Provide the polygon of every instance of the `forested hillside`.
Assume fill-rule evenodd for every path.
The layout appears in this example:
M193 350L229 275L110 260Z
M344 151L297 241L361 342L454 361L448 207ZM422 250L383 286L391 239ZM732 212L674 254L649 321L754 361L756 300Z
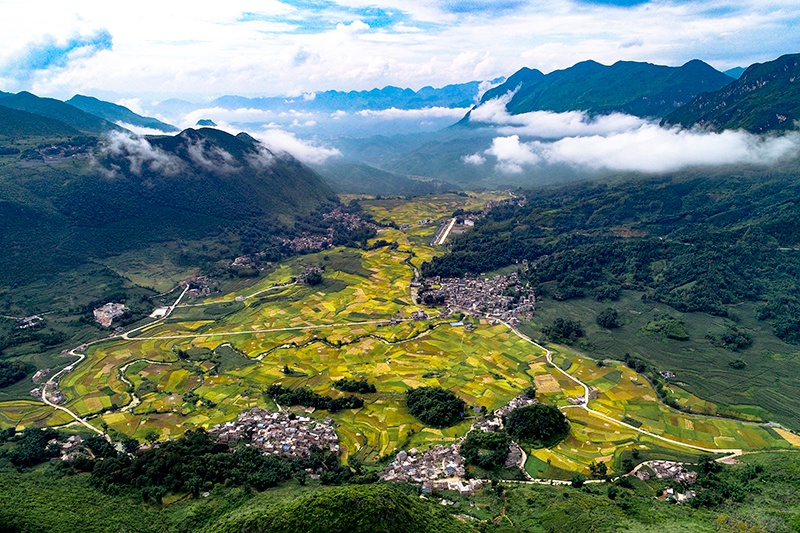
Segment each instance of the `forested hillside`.
M800 116L800 86L797 82L800 75L800 53L783 56L773 61L752 65L733 83L717 91L701 94L690 102L667 116L664 120L664 124L679 124L685 127L697 125L717 130L728 129L745 129L754 133L763 133L771 131L783 131L797 128L796 123Z
M772 323L779 338L800 343L800 295L796 292L800 282L797 247L800 243L800 184L795 161L767 174L762 170L745 168L696 171L655 178L633 177L525 192L527 205L496 208L469 233L453 239L450 253L424 265L423 274L447 276L474 275L528 260L527 279L537 287L554 281L550 296L559 301L584 296L612 299L623 288L643 291L646 298L663 302L680 311L700 311L724 316L729 306L745 301L760 302L759 317Z

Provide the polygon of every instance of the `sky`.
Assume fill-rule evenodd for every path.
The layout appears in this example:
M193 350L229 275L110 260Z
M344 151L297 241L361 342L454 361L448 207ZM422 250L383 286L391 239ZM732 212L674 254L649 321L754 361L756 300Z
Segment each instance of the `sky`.
M415 89L508 76L523 66L549 72L590 58L605 64L625 59L677 66L697 57L721 70L770 60L784 54L800 52L800 0L759 0L642 1L638 0L495 0L234 0L226 2L142 1L137 2L0 0L0 91L28 90L42 96L67 98L76 93L155 98L179 97L198 102L227 94L250 96L300 95L326 90L362 90L391 85Z

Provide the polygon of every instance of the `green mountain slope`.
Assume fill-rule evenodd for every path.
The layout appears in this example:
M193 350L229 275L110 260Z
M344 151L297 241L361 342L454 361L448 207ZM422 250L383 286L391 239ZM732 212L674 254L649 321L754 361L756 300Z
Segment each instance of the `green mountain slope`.
M76 95L66 102L71 105L86 112L100 117L113 123L122 122L126 124L159 130L163 132L168 133L179 131L178 128L160 121L151 117L145 117L137 114L123 106L100 100L96 98L82 95Z
M0 137L11 139L27 137L51 136L56 137L78 135L80 132L76 129L63 122L32 113L10 108L0 105Z
M406 176L378 169L362 163L340 162L332 162L318 168L319 173L339 192L349 194L396 195L414 195L435 193L453 187L441 181L412 179Z
M715 130L734 129L743 129L755 133L762 133L770 131L783 131L796 128L795 121L800 119L800 53L783 56L771 62L751 65L735 82L715 92L700 94L690 102L668 115L662 124L678 124L685 127L697 125L711 128Z
M245 531L259 531L265 533L430 533L454 533L471 531L469 527L458 521L439 505L435 506L428 502L412 496L390 485L378 484L374 485L355 485L336 488L293 502L275 505L265 509L252 509L247 512L239 511L215 524L209 531L213 533L239 533Z
M123 131L121 128L103 119L56 99L38 97L28 92L24 91L13 95L0 98L0 105L11 108L36 114L45 117L58 120L82 131L95 134L110 131Z
M693 60L680 67L670 67L637 62L618 62L608 67L593 61L581 62L567 69L555 71L541 77L532 72L517 76L521 71L510 77L508 82L484 94L483 102L519 88L506 107L511 114L518 114L540 110L563 112L575 110L584 110L594 114L621 112L643 117L664 116L701 92L717 90L731 82L733 78L717 71L702 61Z
M333 191L317 174L289 156L276 157L244 133L236 137L217 130L188 130L175 137L154 138L150 141L119 136L94 152L90 145L83 153L92 155L84 159L70 159L54 164L39 163L34 166L3 165L0 169L0 245L6 252L0 258L0 283L25 283L71 269L88 261L176 239L191 240L215 236L227 229L238 231L251 227L263 233L277 224L288 223L335 199Z

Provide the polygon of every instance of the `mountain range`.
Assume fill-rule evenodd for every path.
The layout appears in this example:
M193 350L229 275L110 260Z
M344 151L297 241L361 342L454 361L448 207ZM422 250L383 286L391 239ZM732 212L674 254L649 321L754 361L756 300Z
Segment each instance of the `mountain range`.
M510 92L514 94L506 107L510 114L519 114L534 111L546 111L563 112L577 110L587 111L591 114L605 114L617 112L643 117L662 117L702 92L717 90L731 82L733 78L716 70L702 61L693 60L680 67L670 67L638 62L620 61L608 67L594 61L585 61L563 70L557 70L546 75L537 70L524 68L513 75L504 83L485 93L481 99L481 104Z
M783 131L797 128L797 122L800 118L800 54L783 55L774 61L754 64L746 69L738 80L716 91L701 94L685 105L666 116L662 124L690 127L697 125L715 130L732 129L744 129L753 133L765 133L771 131Z

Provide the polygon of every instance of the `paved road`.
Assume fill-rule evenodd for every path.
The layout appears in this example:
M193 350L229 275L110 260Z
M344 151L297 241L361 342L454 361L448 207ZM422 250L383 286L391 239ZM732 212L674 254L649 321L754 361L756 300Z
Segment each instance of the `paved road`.
M446 240L456 221L456 218L452 218L447 227L442 234L438 241L433 244L435 245L440 245L444 244Z
M642 429L626 423L589 408L588 403L589 388L586 384L563 370L553 363L551 356L551 351L540 345L507 323L502 323L522 339L544 351L548 362L561 373L584 388L585 393L581 404L562 407L561 410L575 408L583 409L592 414L610 422L623 426L641 434L649 436L653 438L679 446L709 453L720 453L741 455L742 449L728 449L706 448L671 439Z

